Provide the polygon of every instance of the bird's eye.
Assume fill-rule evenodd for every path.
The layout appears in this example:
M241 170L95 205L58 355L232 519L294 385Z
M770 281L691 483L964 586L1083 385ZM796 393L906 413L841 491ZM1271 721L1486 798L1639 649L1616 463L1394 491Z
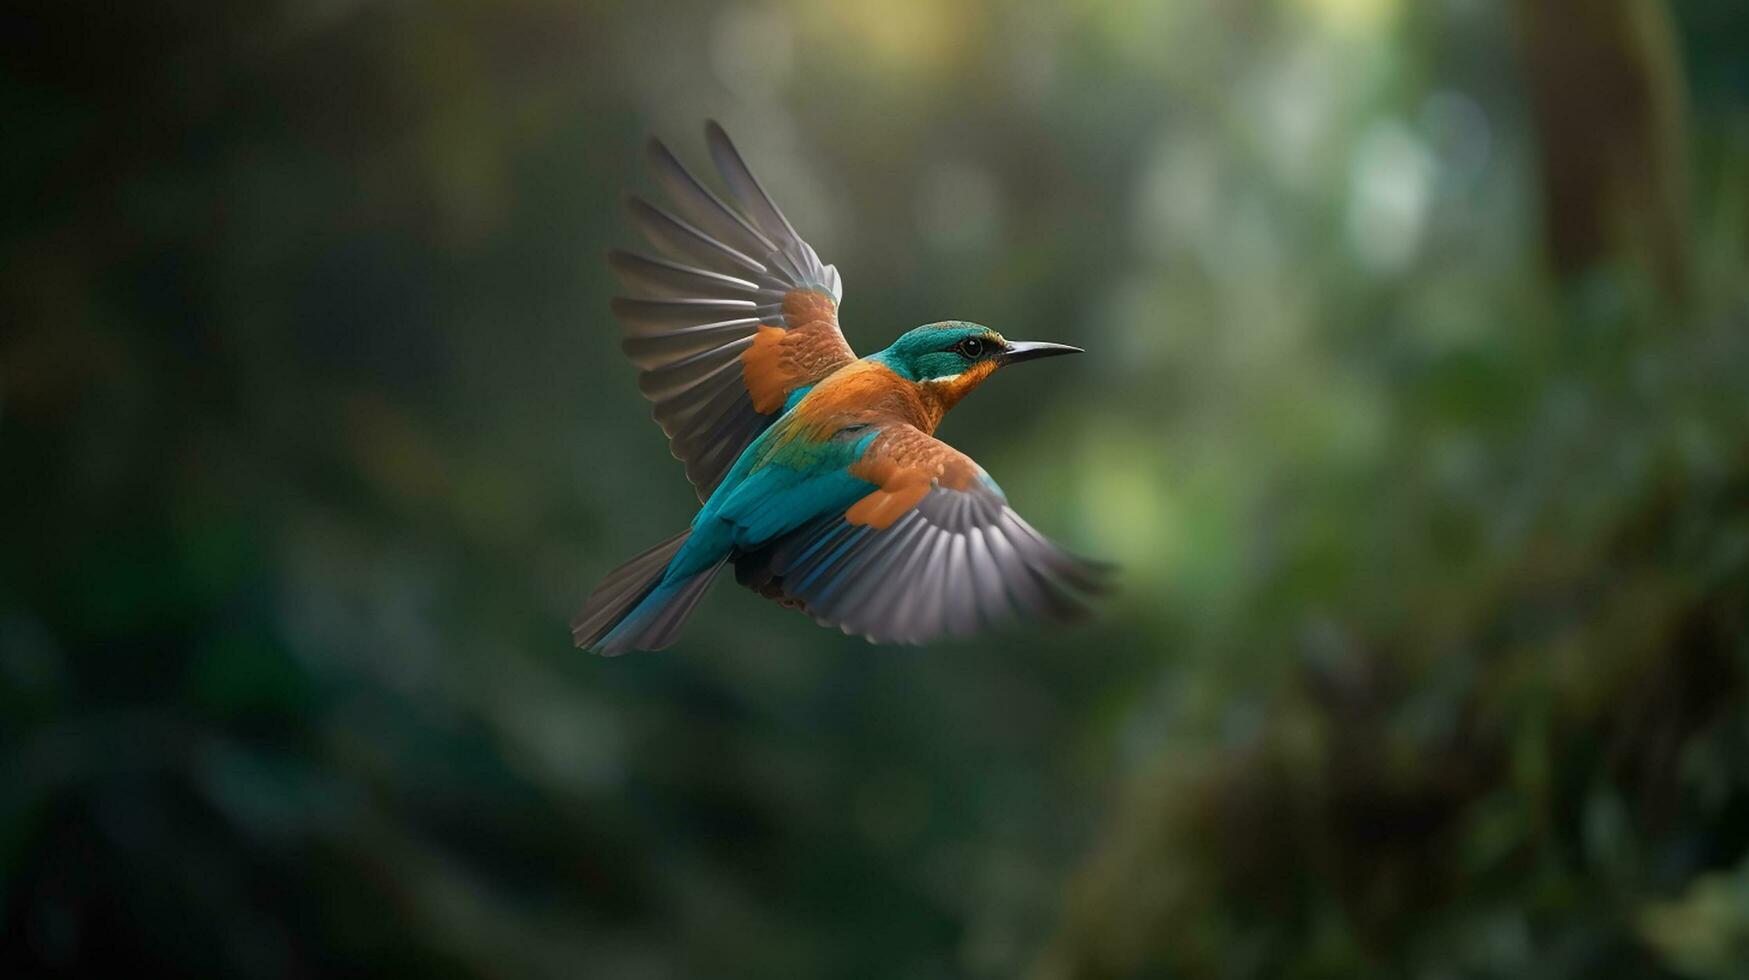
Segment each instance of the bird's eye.
M983 354L985 346L984 342L981 338L973 337L961 341L956 348L961 355L969 359L974 359L979 357Z

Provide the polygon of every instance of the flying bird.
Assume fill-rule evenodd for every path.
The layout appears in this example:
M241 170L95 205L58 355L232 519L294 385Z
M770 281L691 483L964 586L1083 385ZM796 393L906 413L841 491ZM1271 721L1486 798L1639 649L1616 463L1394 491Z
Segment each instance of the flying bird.
M986 326L955 320L917 326L878 353L858 359L839 329L842 282L779 210L719 125L706 124L708 151L728 196L707 189L659 140L647 145L653 172L673 204L671 211L632 196L629 215L660 256L614 251L608 257L627 294L611 301L624 332L623 351L639 370L639 385L703 504L688 528L614 569L590 595L571 629L576 645L607 655L668 647L712 581L729 565L740 583L826 624L877 642L923 643L948 634L967 634L1012 618L1074 619L1107 584L1111 568L1066 553L1020 518L982 466L933 436L944 415L974 388L1006 366L1080 351L1058 343L1011 341Z

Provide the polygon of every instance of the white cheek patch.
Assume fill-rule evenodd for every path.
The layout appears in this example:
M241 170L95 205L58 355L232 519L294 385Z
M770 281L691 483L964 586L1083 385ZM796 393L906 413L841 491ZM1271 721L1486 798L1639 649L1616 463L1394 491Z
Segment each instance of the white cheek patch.
M928 379L925 383L930 384L942 384L954 381L962 377L964 372L941 376Z

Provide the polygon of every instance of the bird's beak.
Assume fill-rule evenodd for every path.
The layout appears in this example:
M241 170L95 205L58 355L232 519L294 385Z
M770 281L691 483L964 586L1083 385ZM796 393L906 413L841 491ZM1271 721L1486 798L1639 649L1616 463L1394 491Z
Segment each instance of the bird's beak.
M1048 342L1009 342L999 358L1004 365L1047 357L1084 352L1080 347Z

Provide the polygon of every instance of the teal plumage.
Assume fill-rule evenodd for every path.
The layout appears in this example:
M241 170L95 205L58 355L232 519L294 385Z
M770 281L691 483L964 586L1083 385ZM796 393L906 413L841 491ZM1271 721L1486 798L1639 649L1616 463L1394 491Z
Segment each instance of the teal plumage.
M600 641L599 652L613 653L643 637L638 628L652 621L655 613L687 594L684 589L700 575L714 576L732 553L753 551L822 515L840 513L876 486L849 473L849 468L866 450L872 431L858 440L797 438L768 449L774 430L769 429L744 452L692 522L688 539L664 570L654 590L627 614L624 621Z
M625 350L642 370L640 385L704 501L688 530L625 562L591 594L572 629L576 644L606 654L668 646L715 577L732 564L741 583L827 623L876 640L922 642L947 633L968 633L1018 614L1069 619L1085 610L1085 598L1105 588L1106 569L1066 554L1019 519L987 472L932 435L945 412L996 370L1011 363L1075 351L1062 345L1012 342L981 325L954 320L916 328L871 358L856 359L838 328L839 277L795 233L717 126L709 125L706 138L734 205L705 188L659 143L650 156L680 215L634 199L633 216L666 259L615 253L612 264L635 295L614 301L626 333Z

